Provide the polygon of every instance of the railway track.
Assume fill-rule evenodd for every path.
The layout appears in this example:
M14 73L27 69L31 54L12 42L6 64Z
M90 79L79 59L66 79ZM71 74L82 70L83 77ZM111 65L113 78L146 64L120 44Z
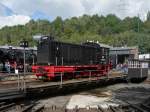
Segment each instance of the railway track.
M65 108L55 106L45 107L44 108L44 104L40 104L40 103L36 101L32 101L32 102L27 104L10 102L11 103L4 102L0 102L0 112L2 111L3 112L150 112L150 98L146 98L146 100L143 100L141 104L141 101L139 104L138 102L135 104L130 103L132 102L126 101L123 100L124 104L122 104L119 106L118 107L110 106L107 105L108 108L102 108L102 106L100 105L97 106L97 108L93 108L89 107L85 108L78 108L78 107L71 110L64 107ZM140 88L139 87L139 91L135 92L135 94L142 94L146 92L146 89L144 92L144 89ZM130 94L130 90L132 89L125 88L124 92L122 93L127 94L127 90ZM133 91L137 89L136 88L132 88ZM122 94L125 98L127 96L125 96ZM149 92L145 93L148 94L148 93ZM119 91L121 92L120 89Z
M150 112L150 105L146 104L142 105L144 104L133 105L128 103L128 105L124 106L112 107L114 106L108 106L108 108L105 108L105 109L100 106L97 106L97 108L89 108L91 107L84 108L80 108L70 109L62 108L54 106L52 106L48 108L44 108L43 111L44 112Z
M45 108L44 105L40 105L33 103L26 105L22 104L10 103L9 104L6 102L0 102L0 112L150 112L150 105L148 104L141 104L133 105L128 103L128 105L124 106L112 107L114 106L108 106L108 108L105 108L105 109L100 106L97 106L97 108L89 108L91 107L83 108L68 109L64 108L55 106L50 106L52 107Z
M5 102L0 102L0 112L2 111L3 112L150 112L150 100L145 103L141 103L134 105L136 104L132 104L128 102L124 102L126 103L126 105L122 105L118 107L109 106L107 107L109 108L105 109L100 106L97 106L97 108L89 108L91 107L83 108L76 108L72 110L70 110L68 109L55 106L48 107L48 108L43 105L36 103L38 102L33 102L29 104L20 104L22 103L18 104L13 102L9 103ZM49 82L43 83L42 81L41 85L42 83L45 87L45 85L49 85ZM7 94L0 94L0 97L6 95L6 97L8 97ZM40 83L38 82L32 82L37 86L36 84ZM135 93L137 94L141 94L141 92L137 92L139 93ZM126 91L124 91L124 93L128 92L128 90ZM150 93L145 93L148 94Z
M44 108L44 106L42 105L40 105L34 102L27 104L19 104L12 102L0 102L0 112L42 112Z
M22 110L21 112L39 112L43 111L44 107L43 105L37 105L33 103L34 104L31 104L27 106L23 109Z

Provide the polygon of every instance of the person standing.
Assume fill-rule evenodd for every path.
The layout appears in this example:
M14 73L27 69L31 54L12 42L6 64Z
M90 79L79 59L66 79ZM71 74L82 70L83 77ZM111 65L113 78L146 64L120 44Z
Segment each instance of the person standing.
M18 62L14 61L14 70L18 69L17 68L17 63Z
M8 74L9 72L10 74L10 65L9 61L6 61L5 64L5 68Z
M12 72L11 71L11 66L9 60L8 62L8 73Z

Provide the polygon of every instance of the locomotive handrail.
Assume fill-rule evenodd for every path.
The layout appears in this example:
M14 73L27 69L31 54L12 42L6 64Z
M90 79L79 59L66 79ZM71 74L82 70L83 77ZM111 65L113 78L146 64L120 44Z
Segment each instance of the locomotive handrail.
M103 70L84 70L82 71L74 71L74 73L89 72L93 72L100 71L105 71ZM68 73L73 71L64 71L62 72L45 72L48 73L53 74L54 73L58 74L59 73ZM34 73L38 73L40 72L36 72Z
M25 74L21 72L17 74L13 73L1 72L0 71L0 76L5 76L3 77L7 76L5 77L12 76L17 76L18 74L22 76L23 75ZM34 76L34 73L32 72L26 72L25 75L32 75L33 74Z

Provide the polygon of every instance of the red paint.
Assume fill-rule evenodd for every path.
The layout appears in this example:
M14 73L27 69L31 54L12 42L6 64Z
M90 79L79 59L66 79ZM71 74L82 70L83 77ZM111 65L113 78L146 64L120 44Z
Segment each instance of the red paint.
M54 79L61 76L61 73L63 73L63 79L75 78L88 77L90 76L90 70L91 72L91 77L97 77L106 76L111 68L111 64L107 64L109 65L86 65L70 66L37 66L39 65L35 66L32 66L32 72L34 72L37 77L43 76L41 77L46 77L46 79L50 79L48 80Z

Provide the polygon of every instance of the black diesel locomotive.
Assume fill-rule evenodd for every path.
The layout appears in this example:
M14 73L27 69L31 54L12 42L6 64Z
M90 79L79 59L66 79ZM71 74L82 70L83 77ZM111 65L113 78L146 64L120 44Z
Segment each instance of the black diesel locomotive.
M100 44L94 43L89 43L91 42L84 43L80 45L68 43L64 43L57 41L53 40L53 38L47 37L42 37L40 42L38 46L37 57L38 60L37 61L38 64L51 65L84 65L95 64L108 63L109 59L109 48L104 48L99 45Z
M68 73L70 77L75 75L73 74L79 71L93 70L94 71L92 75L106 75L108 71L109 68L110 70L109 55L109 48L107 47L102 47L100 44L91 42L87 42L80 45L78 44L65 43L54 40L52 37L47 36L43 36L39 42L37 52L37 61L38 65L32 67L33 72L35 72L38 78L39 77L45 77L49 79L52 79L59 76L60 73L65 73L65 75L66 77ZM87 72L83 72L79 75L82 77L82 75L86 76L88 75Z

